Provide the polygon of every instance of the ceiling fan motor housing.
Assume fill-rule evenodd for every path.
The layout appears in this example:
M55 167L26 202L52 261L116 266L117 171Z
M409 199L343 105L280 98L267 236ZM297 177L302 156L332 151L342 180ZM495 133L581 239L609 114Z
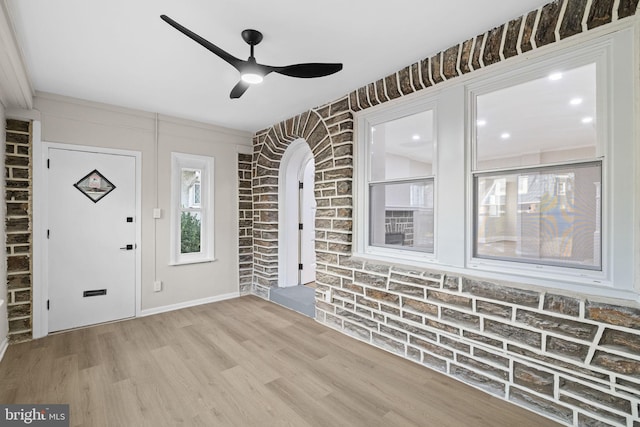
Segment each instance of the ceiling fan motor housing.
M244 29L241 34L244 41L248 44L252 46L254 46L258 44L262 41L263 37L262 33L256 30L250 29Z

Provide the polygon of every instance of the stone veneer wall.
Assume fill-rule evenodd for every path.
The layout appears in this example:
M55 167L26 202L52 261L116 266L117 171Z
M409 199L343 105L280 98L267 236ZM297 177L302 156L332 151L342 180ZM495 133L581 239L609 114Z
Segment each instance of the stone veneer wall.
M251 293L252 284L253 262L253 221L251 163L253 157L249 154L238 153L238 162L239 214L239 239L238 243L239 249L239 290L241 295L247 294Z
M31 181L32 177L31 162L31 122L8 119L6 123L5 192L6 207L7 211L5 224L6 230L8 309L9 331L9 338L11 342L18 342L31 339L32 335L32 232L30 227L32 207L32 192Z
M614 425L640 427L640 310L636 304L615 305L546 290L518 289L518 285L491 283L478 279L415 268L409 269L351 258L352 218L353 112L431 87L441 82L611 22L636 14L639 0L558 0L361 88L336 101L277 124L256 134L252 161L254 225L254 294L267 297L269 288L277 286L278 268L278 168L284 151L293 140L304 137L312 149L316 164L316 244L317 264L316 321L431 368L568 425ZM324 294L331 293L332 303L322 302Z
M353 116L349 108L349 100L347 96L324 107L303 113L254 136L253 170L254 252L254 292L262 296L268 296L268 289L277 286L278 270L278 179L280 160L288 145L298 138L304 138L311 148L315 161L315 194L317 203L316 218L316 256L318 262L326 262L334 253L347 254L351 253L352 206Z

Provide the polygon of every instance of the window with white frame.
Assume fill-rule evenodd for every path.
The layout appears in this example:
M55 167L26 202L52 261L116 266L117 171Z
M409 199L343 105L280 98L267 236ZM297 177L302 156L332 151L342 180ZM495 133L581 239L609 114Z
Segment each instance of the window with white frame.
M213 261L214 257L213 250L213 171L214 158L210 157L179 153L173 152L171 156L172 162L172 206L171 221L172 225L171 244L171 264L182 264Z
M453 271L500 280L515 281L594 294L636 299L640 293L639 251L640 231L635 225L640 209L637 138L634 101L638 96L638 70L634 67L639 55L634 36L637 29L631 26L565 49L549 49L547 53L534 52L499 65L491 73L472 73L443 83L406 98L358 112L354 232L354 253L360 257L395 258L395 262ZM393 213L418 207L427 219L422 241L407 245ZM404 125L421 114L428 119L431 145L412 136L418 131L407 130L404 137L390 138L388 127ZM402 168L392 168L400 149L414 145L417 151L405 154ZM412 168L411 160L431 165L427 168Z
M521 68L472 82L467 86L470 125L469 214L467 241L469 250L466 267L511 279L520 277L532 283L604 295L636 298L639 292L633 257L638 238L631 213L638 195L634 171L638 164L634 156L633 94L638 92L634 82L633 30L627 29L589 41L582 46L550 54ZM504 195L493 197L497 181Z
M602 211L601 196L603 151L598 142L597 123L597 62L589 63L560 71L555 70L541 77L530 78L523 82L503 81L504 86L475 93L475 126L473 182L474 201L473 208L473 256L479 258L602 271L601 256Z
M368 202L367 229L367 244L371 251L382 253L386 250L395 251L410 251L416 253L433 254L434 250L434 112L433 105L421 107L417 112L402 111L399 115L375 118L368 124L368 136L366 145L367 171L367 188L365 197Z

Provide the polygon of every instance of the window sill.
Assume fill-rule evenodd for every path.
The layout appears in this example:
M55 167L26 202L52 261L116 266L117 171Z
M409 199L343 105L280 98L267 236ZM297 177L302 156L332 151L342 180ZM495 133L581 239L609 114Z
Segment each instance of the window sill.
M192 264L211 263L217 261L217 259L213 258L200 258L196 259L186 260L171 262L167 265L172 266L188 265Z
M379 259L391 258L413 263L429 263L435 261L435 254L426 252L389 248L391 247L375 246L369 246L365 252L354 253L354 256L369 257Z
M550 275L544 275L536 271L499 268L485 264L463 267L440 263L436 258L411 259L407 257L403 258L397 255L374 253L354 252L351 258L356 261L373 262L386 265L420 269L477 278L483 280L492 281L497 284L541 291L560 291L572 294L579 294L583 296L593 296L640 302L640 290L633 289L615 288L611 281L603 280L596 283L594 278L589 277Z

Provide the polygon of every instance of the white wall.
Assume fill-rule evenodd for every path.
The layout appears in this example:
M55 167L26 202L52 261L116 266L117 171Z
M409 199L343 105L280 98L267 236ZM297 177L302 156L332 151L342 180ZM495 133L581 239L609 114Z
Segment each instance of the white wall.
M33 107L40 111L42 123L42 141L142 151L142 239L140 246L142 258L142 309L146 310L203 299L238 293L238 228L237 152L251 146L252 134L248 133L165 116L159 116L157 153L155 139L155 114L48 94L37 93ZM171 151L215 157L215 262L175 266L169 266L170 218L170 186L171 164L170 155ZM161 280L163 284L162 292L153 292L153 280ZM152 219L153 207L162 208L162 219Z
M4 301L0 306L0 360L2 356L8 334L7 296L6 248L4 244L0 244L0 300ZM4 107L0 103L0 123L3 129L0 133L0 157L0 161L4 166L5 158L5 147L4 149L6 135L5 130L5 112ZM0 237L3 243L6 242L5 225L6 203L2 203L0 207L0 222L1 226ZM0 194L5 194L5 179L0 179Z

